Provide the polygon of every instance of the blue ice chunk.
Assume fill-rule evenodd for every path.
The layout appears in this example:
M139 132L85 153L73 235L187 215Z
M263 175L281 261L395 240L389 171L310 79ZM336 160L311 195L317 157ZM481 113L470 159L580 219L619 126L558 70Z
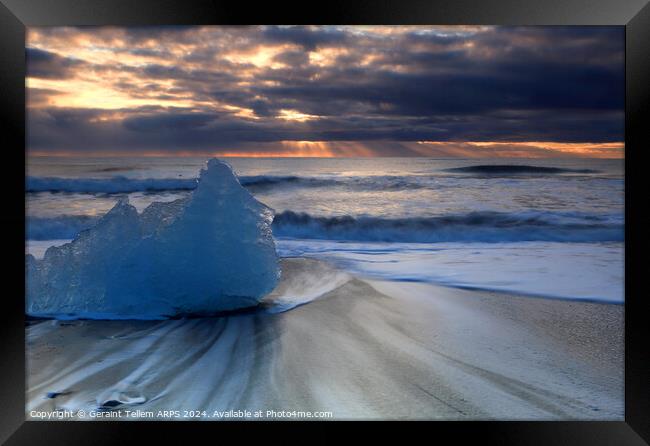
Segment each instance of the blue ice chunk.
M48 249L42 260L27 256L27 313L36 316L51 316L59 318L159 318L190 314L209 314L252 306L275 288L280 274L278 259L271 230L273 212L242 187L229 165L213 158L201 173L198 185L190 197L169 203L153 203L140 214L126 199L122 200L93 227L82 232L70 243Z

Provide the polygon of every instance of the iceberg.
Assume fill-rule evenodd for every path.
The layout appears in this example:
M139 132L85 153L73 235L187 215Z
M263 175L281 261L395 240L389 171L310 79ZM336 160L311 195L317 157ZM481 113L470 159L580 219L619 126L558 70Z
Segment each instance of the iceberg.
M276 287L280 274L279 263L271 228L274 215L272 210L258 201L242 186L229 165L216 159L211 159L202 171L196 188L190 197L167 203L153 203L140 214L126 199L120 201L92 227L80 232L72 242L48 249L41 261L27 254L26 263L26 311L29 315L55 318L130 319L156 319L187 315L206 315L254 306Z

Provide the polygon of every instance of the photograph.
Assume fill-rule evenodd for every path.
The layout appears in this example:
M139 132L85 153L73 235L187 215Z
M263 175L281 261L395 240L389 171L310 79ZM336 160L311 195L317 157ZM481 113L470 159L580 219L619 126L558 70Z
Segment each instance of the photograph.
M26 26L25 31L25 420L30 421L326 421L335 420L532 421L625 421L626 26L372 25L113 25L109 26Z

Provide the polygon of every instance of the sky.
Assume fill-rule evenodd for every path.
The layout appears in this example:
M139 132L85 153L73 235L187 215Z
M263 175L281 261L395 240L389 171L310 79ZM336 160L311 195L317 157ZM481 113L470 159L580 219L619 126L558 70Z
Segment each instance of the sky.
M586 157L619 158L624 157L624 27L360 26L326 26L168 27L102 27L28 28L26 44L27 79L27 150L31 156L304 156L335 157L396 156L461 157Z

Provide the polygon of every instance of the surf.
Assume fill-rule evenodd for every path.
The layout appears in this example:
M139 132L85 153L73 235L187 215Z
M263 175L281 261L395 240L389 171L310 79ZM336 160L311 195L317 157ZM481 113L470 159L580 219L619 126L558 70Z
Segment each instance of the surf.
M354 217L349 215L329 217L321 216L313 216L307 213L285 211L275 215L273 229L275 237L353 241L397 242L417 243L456 242L498 242L537 241L584 242L622 241L624 237L623 223L612 216L606 216L536 212L507 213L499 212L471 212L464 214L424 217L388 218L365 216Z

